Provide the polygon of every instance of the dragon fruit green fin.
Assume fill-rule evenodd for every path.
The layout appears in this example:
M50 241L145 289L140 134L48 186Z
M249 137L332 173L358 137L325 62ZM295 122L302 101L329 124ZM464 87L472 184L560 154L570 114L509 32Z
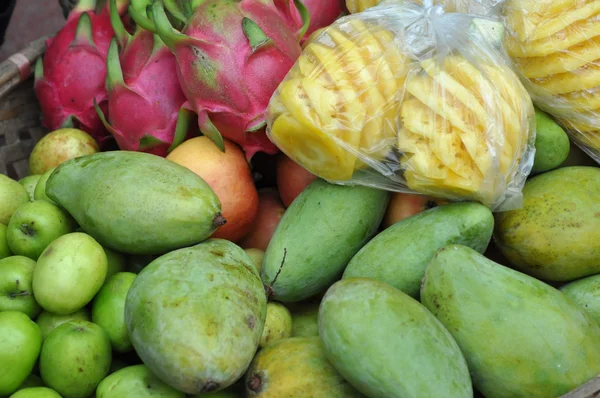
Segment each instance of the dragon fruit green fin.
M142 150L146 150L162 145L166 144L167 143L151 135L145 134L139 141L139 149Z
M94 108L100 119L105 128L112 134L116 133L115 132L114 128L109 124L106 118L104 113L101 109L97 103L96 99L94 98L93 100Z
M76 14L80 14L84 12L88 12L92 11L95 12L98 6L98 4L97 0L79 0L76 5L71 11L71 13Z
M119 57L119 51L118 44L115 37L111 41L109 49L107 56L107 69L106 88L108 92L113 91L114 87L118 85L125 85Z
M201 133L207 137L223 152L225 152L224 140L221 133L219 131L214 125L210 119L206 111L205 111L198 114L198 123Z
M268 43L269 42L273 43L264 32L255 22L248 18L243 18L242 23L242 28L245 35L248 39L253 51L255 51L260 47Z
M310 22L311 22L309 10L306 7L302 2L301 0L294 0L294 2L302 19L303 23L303 25L298 33L298 38L299 40L303 38L308 30L310 26Z
M164 6L168 12L180 22L185 24L193 14L193 10L191 2L188 0L163 0Z
M69 115L60 126L61 130L63 128L73 128L75 127L74 122L74 117L73 115Z
M168 149L169 153L182 143L184 142L192 125L192 121L194 120L195 113L183 107L179 111L177 120L175 133L173 141L171 145Z
M152 0L132 0L130 5L128 9L129 14L135 23L142 28L151 32L156 33L156 29L153 22L149 17L151 6Z
M130 33L126 29L121 18L117 4L117 0L110 0L110 6L109 4L110 14L110 21L116 37L119 43L124 48L129 41L131 37Z
M173 28L167 16L163 5L162 0L156 0L152 6L152 14L156 32L167 46L172 49L180 42L187 40L188 36L182 34Z
M93 39L93 35L91 19L88 13L84 11L79 18L76 28L75 38L74 43L87 43L95 47L95 44Z
M39 57L36 62L35 68L34 71L34 81L38 81L44 78L44 69L43 64L42 57Z

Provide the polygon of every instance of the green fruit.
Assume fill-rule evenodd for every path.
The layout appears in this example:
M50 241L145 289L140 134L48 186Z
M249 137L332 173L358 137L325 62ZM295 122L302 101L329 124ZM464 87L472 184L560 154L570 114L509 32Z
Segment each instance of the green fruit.
M314 302L295 303L298 305L289 308L292 316L292 337L303 337L318 336L318 314L320 301L316 301Z
M77 157L95 153L99 151L98 145L94 138L87 133L79 129L73 128L61 128L47 134L38 141L32 150L29 159L29 168L31 173L35 174L39 174L43 173L49 169L57 166L67 160Z
M482 204L464 202L444 205L427 210L394 224L380 233L360 250L352 259L345 270L342 278L362 277L375 279L387 283L418 300L421 279L429 262L439 248L452 243L467 245L482 253L486 250L492 236L494 225L494 218L492 212Z
M341 276L344 269L350 260L371 237L375 235L384 215L390 196L389 192L361 186L344 186L331 184L319 179L312 182L290 205L281 219L266 250L261 272L262 280L275 300L283 302L292 302L304 300L323 291Z
M250 258L240 247L226 240L211 239L197 245L173 251L158 258L142 270L131 286L126 301L125 316L128 332L136 352L150 370L168 384L181 391L191 394L207 393L228 387L242 376L252 359L257 349L266 317L266 295L257 271Z
M64 323L74 320L79 320L90 321L91 319L90 315L88 310L85 307L75 312L70 314L62 315L53 314L44 310L40 313L36 319L36 323L37 323L41 331L42 335L42 339L45 340L50 333L56 328Z
M125 271L127 263L127 258L122 254L114 251L103 246L107 259L107 273L105 281L106 283L114 274Z
M24 388L17 391L8 398L63 398L57 392L49 388L43 386L36 386Z
M253 263L256 267L259 273L261 272L261 268L263 259L265 254L262 250L254 248L248 248L243 250L245 250L245 251L250 257L253 261Z
M328 290L321 303L319 314L319 334L324 346L327 357L344 378L360 391L371 398L416 397L473 397L472 385L466 362L456 342L440 322L423 306L413 298L385 283L368 278L347 278L337 282Z
M29 201L29 195L24 187L16 181L0 173L0 224L8 225L10 218L19 206Z
M46 387L41 386L39 387L31 387L24 389L20 390L9 397L12 398L63 398L57 392L51 389Z
M69 212L84 229L104 246L122 253L131 254L160 254L203 241L225 222L221 214L221 207L219 199L207 183L191 170L158 156L146 153L127 151L109 151L81 157L67 161L58 166L48 181L47 194Z
M65 322L52 331L43 343L39 362L41 377L45 384L56 391L65 398L86 398L94 392L97 386L108 374L112 356L110 342L106 333L101 327L91 322L78 320Z
M7 226L3 224L0 224L0 259L2 259L11 256L12 254L8 245L7 236Z
M103 285L106 276L107 266L107 258L102 246L91 237L83 233L75 232L60 237L50 244L41 255L34 270L33 279L33 291L37 301L45 310L57 314L63 315L75 312L82 308L90 302Z
M581 309L558 290L536 279L493 262L466 246L452 245L439 250L427 268L421 293L421 301L446 327L455 338L467 360L473 379L474 386L487 398L507 397L526 398L558 397L579 386L600 373L600 327Z
M269 302L267 305L267 313L265 322L259 345L261 347L265 347L276 341L290 337L292 332L292 317L288 309L282 304L275 302Z
M272 398L289 397L337 398L364 397L349 384L336 370L326 357L321 340L317 337L296 337L281 340L260 351L252 362L245 379L246 389L248 397Z
M34 260L23 256L11 256L0 260L0 311L20 311L33 318L39 314L41 309L33 295L32 284L33 274L36 263Z
M169 398L185 398L185 394L174 389L163 382L159 379L144 365L135 365L121 369L105 378L97 387L96 398L129 398L133 397L138 398L154 397Z
M495 214L496 224L494 235L496 245L515 268L542 280L561 282L570 281L600 272L600 229L600 201L600 168L590 167L566 167L547 172L531 179L525 185L523 191L523 207L519 209Z
M41 177L41 174L34 174L25 177L18 181L26 190L28 193L30 201L34 201L34 194L36 186L38 182Z
M50 176L55 169L56 168L52 168L40 176L40 177L34 191L34 200L44 200L49 202L53 204L57 204L53 200L48 197L46 190L47 182Z
M534 174L545 172L559 167L568 157L570 148L570 141L568 136L564 130L548 115L538 109L535 110L536 118L535 157L532 172Z
M600 275L595 275L577 280L561 287L560 290L568 297L574 301L582 308L600 325Z
M21 205L13 215L8 225L7 236L7 240L11 251L15 254L22 255L37 260L46 247L57 238L74 230L74 222L68 214L55 205L43 200L37 200Z
M132 272L138 274L149 264L156 259L157 256L147 255L132 255L127 257L127 262L126 269L128 272Z
M26 314L16 311L5 311L0 313L0 396L9 395L16 391L19 387L27 378L31 372L40 353L41 343L41 334L38 327Z
M125 272L121 272L116 274L109 279L100 290L94 299L92 306L91 314L93 322L101 326L107 333L111 342L114 351L121 353L131 351L133 347L129 338L125 322L125 304L128 292L137 275L133 273Z

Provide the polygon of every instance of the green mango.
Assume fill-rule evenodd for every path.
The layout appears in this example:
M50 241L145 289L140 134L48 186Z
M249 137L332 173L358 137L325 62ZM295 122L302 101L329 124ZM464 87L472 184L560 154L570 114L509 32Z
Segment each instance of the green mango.
M146 153L126 151L108 151L71 159L58 166L50 176L46 185L46 194L71 214L82 228L104 246L123 254L159 254L198 243L208 238L225 220L221 214L221 204L215 193L203 179L189 169L161 157Z
M496 214L494 237L495 243L510 264L520 271L546 281L567 282L600 272L600 229L600 168L592 167L566 167L550 171L532 178L525 185L523 191L523 208Z
M371 398L462 397L473 398L473 389L466 362L457 344L451 335L444 327L426 308L413 298L383 282L365 278L347 278L337 282L329 288L322 301L319 312L319 334L324 346L327 357L344 378L360 391Z
M534 278L494 262L468 247L459 245L450 245L439 250L427 268L421 292L421 301L442 323L454 337L466 358L476 388L487 398L544 398L561 396L596 376L600 371L600 328L591 317L558 290Z
M559 167L568 157L570 149L570 141L568 136L561 126L556 123L549 115L535 108L536 121L535 154L534 163L532 169L532 174L542 173Z
M288 208L281 219L266 250L261 269L261 276L267 290L274 299L285 303L304 300L325 290L342 275L344 269L350 260L376 233L385 213L390 197L390 192L362 186L343 186L328 183L318 178L310 184L294 201Z
M493 232L494 218L490 209L479 203L462 202L444 205L427 210L398 222L381 232L361 249L352 259L343 274L343 278L360 277L372 278L389 284L414 298L419 298L420 283L428 264L439 248L452 243L467 245L482 253L486 250Z
M249 256L239 247L233 243L222 239L210 239L195 246L173 251L158 258L143 269L130 287L125 304L125 320L129 336L136 352L145 364L157 377L173 387L188 394L195 394L213 392L230 386L244 374L258 348L266 316L266 295L257 270Z
M318 315L320 300L318 302L317 300L297 303L289 307L292 317L292 337L305 337L318 336Z
M595 275L577 280L563 286L559 288L565 295L577 303L582 308L600 325L600 275Z
M280 340L261 350L256 356L249 368L245 378L247 397L270 398L293 397L330 398L357 398L363 396L340 375L326 357L322 342L318 337L294 337Z

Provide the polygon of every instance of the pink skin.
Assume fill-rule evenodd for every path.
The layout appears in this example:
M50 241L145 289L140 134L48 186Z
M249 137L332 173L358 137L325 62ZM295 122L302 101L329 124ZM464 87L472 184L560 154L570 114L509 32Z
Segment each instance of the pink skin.
M154 3L154 19L159 34L175 54L178 66L177 70L180 82L188 101L187 107L197 113L199 128L206 134L215 128L224 137L239 144L244 150L248 159L260 151L272 154L277 153L277 148L265 135L265 111L271 96L301 53L297 23L292 23L294 17L291 11L297 12L292 0L258 1L207 0L198 7L181 35L169 26L160 3ZM253 21L272 41L253 48L242 27L244 18Z
M63 27L54 38L47 40L47 50L41 63L36 68L36 79L34 88L42 110L44 126L50 130L60 129L72 115L74 126L87 132L95 138L101 146L106 139L107 133L94 108L94 100L99 104L101 109L107 110L107 94L105 89L106 67L106 57L111 39L114 35L107 9L103 9L99 14L94 13L95 2L87 0L81 2L71 13ZM80 21L84 14L90 19L84 22L85 26L81 26ZM120 11L125 11L121 3ZM83 29L78 32L78 26Z
M345 9L345 2L342 0L302 0L303 4L308 10L310 17L310 25L303 39L304 42L313 32L319 29L330 25L344 13Z
M116 38L111 44L107 58L108 74L107 84L108 94L108 112L110 124L100 111L99 113L121 150L146 152L165 157L173 143L178 124L179 112L186 101L176 73L177 66L175 57L159 38L152 33L140 28L133 37L126 30L115 8L115 0L111 0L111 15ZM187 131L188 124L182 125L184 136ZM120 54L117 40L122 48Z

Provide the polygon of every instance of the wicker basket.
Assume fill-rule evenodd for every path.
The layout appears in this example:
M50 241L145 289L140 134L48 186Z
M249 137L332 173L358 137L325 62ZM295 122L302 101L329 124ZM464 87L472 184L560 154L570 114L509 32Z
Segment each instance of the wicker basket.
M28 175L28 158L35 144L48 131L42 126L40 108L33 90L33 80L32 71L37 59L42 56L45 49L45 38L41 38L32 43L20 52L12 56L7 60L0 64L0 173L7 175L14 179L19 179ZM600 375L584 385L559 398L600 398ZM73 0L60 0L61 4L68 8Z

